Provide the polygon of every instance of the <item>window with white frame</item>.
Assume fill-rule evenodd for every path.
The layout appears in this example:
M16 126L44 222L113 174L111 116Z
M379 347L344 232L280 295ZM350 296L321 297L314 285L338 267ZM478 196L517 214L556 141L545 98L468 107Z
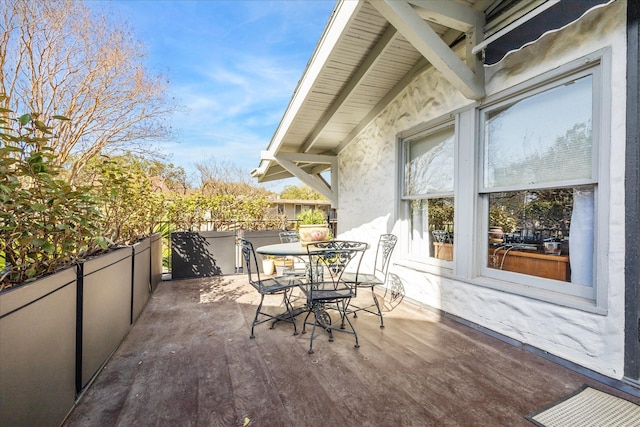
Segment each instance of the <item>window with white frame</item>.
M454 207L454 151L455 127L452 121L402 139L404 169L403 174L403 201L410 226L410 256L420 259L430 258L445 261L453 261Z
M480 121L482 129L481 177L479 188L486 228L486 261L483 275L590 298L594 298L596 221L598 193L598 157L599 95L600 67L595 66L575 73L514 97L500 101L480 110Z

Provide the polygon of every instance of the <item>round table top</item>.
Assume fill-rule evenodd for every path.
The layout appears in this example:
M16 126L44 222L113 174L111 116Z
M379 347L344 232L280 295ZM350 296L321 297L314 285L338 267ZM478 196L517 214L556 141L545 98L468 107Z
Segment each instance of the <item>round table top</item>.
M256 252L263 255L284 256L307 256L307 247L299 242L292 242L290 243L283 243L267 245L256 248Z

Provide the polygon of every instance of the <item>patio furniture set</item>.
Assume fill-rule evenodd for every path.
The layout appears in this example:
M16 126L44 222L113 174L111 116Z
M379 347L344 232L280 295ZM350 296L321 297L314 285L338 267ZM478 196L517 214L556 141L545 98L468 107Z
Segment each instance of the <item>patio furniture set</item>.
M255 338L254 331L256 326L270 321L272 330L278 321L292 324L295 336L299 333L295 318L305 313L301 334L307 333L307 326L311 326L309 354L313 354L313 343L315 338L326 332L331 343L334 331L353 335L355 342L355 348L359 347L357 332L349 316L357 317L357 312L364 311L380 317L380 327L384 329L384 324L381 304L390 289L390 296L395 302L394 306L402 300L404 293L398 286L385 287L385 293L381 298L375 291L375 286L383 286L387 283L389 262L398 237L391 234L381 234L377 247L373 270L369 272L360 271L363 258L369 247L367 243L345 240L334 240L306 243L299 242L294 234L285 232L280 237L282 243L254 248L252 242L245 239L241 240L243 258L249 282L261 296L251 327L250 338ZM297 260L293 267L286 269L281 276L260 277L257 254L293 258ZM283 313L273 314L263 308L264 296L275 296L282 298L285 309ZM357 295L358 288L371 290L372 303L361 307L350 303ZM295 298L296 293L301 294L301 298Z

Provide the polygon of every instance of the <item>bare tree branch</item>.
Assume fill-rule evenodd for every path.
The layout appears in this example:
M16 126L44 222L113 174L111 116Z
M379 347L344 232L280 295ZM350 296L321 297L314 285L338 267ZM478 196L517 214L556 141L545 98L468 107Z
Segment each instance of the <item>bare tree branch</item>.
M115 25L104 16L93 15L82 2L75 0L50 1L46 0L0 0L2 17L0 32L0 88L8 97L10 104L3 107L19 112L41 113L45 118L60 114L71 120L53 123L55 136L50 144L59 156L60 162L69 164L72 182L88 160L97 155L122 150L143 152L153 148L152 142L171 138L170 129L163 123L178 108L166 95L167 79L160 75L150 75L143 64L145 50L143 45L134 39L130 30L124 23Z

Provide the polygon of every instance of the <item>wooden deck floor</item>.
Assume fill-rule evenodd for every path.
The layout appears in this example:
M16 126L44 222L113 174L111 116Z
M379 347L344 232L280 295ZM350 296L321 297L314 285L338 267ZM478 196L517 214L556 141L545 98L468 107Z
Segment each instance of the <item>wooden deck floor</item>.
M379 329L379 318L364 313L353 320L362 346L356 350L352 336L337 334L333 343L321 336L314 343L315 354L308 355L308 335L292 336L292 325L279 324L272 331L266 323L256 328L256 339L249 339L250 324L258 301L257 295L242 275L219 278L195 279L163 282L118 350L85 393L66 421L64 426L312 426L472 426L476 425L531 426L525 415L572 392L585 383L636 401L640 401L544 359L426 310L404 303L385 316L385 329ZM278 297L264 300L280 311Z

